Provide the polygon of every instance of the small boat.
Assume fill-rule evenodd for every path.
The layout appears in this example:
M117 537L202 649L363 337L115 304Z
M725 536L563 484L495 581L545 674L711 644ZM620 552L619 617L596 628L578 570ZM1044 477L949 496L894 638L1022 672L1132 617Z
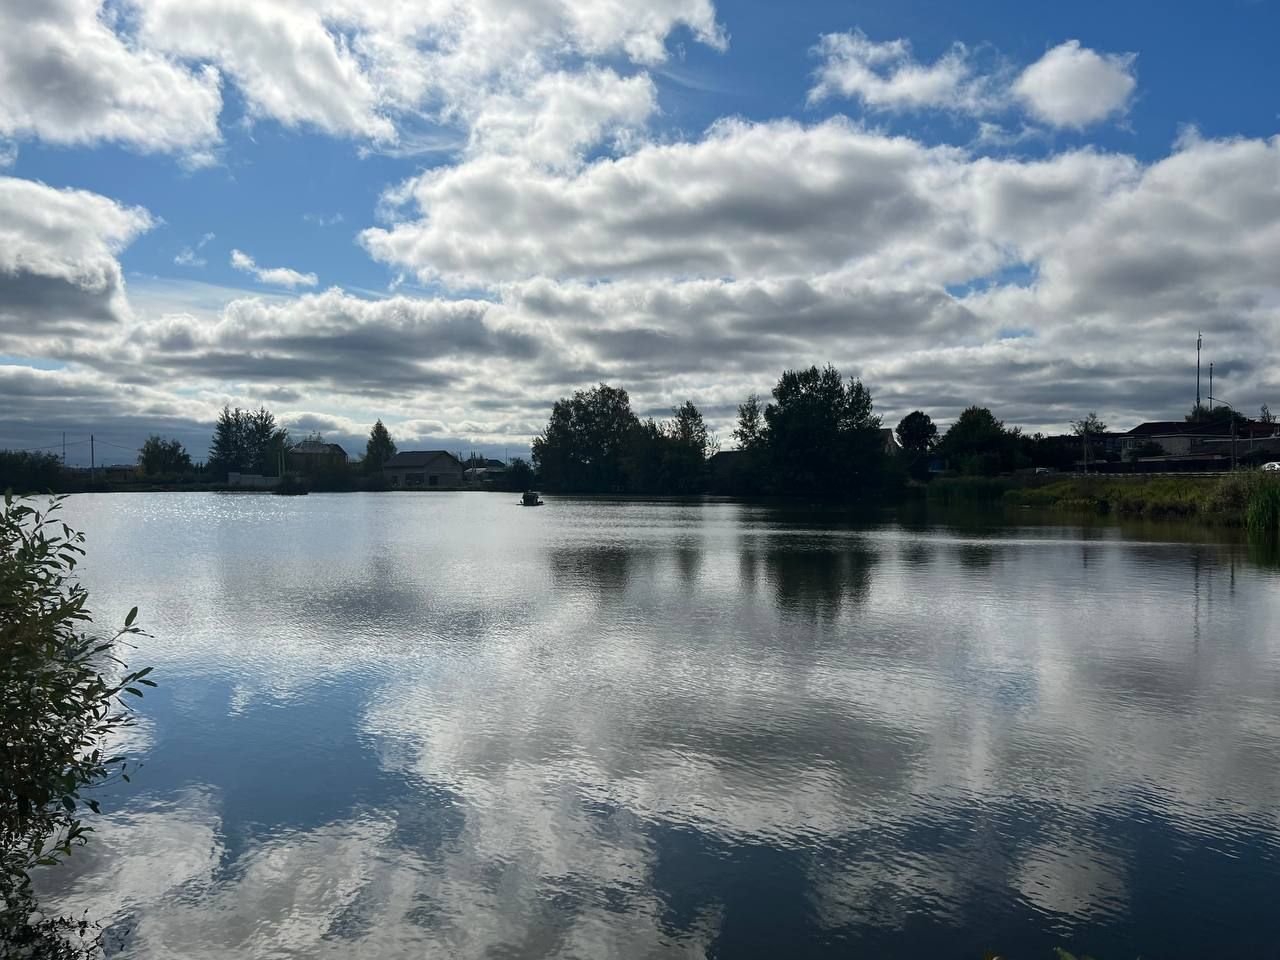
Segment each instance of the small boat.
M538 491L526 491L522 496L521 505L526 507L539 506L543 505L544 501L540 497Z

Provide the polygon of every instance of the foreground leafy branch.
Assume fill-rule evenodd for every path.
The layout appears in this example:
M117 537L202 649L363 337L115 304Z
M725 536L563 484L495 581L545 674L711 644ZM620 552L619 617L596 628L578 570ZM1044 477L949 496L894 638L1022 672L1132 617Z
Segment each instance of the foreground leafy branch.
M61 503L56 499L44 510L6 494L0 518L0 756L0 956L49 957L76 956L91 939L92 925L85 920L42 917L32 894L31 872L37 867L54 865L84 843L93 829L81 820L85 809L97 813L100 806L86 793L118 779L130 779L126 758L111 753L110 744L135 721L128 702L153 685L148 668L132 672L118 655L127 635L139 634L134 607L119 630L106 638L91 633L87 591L72 576L83 553L84 536L56 518Z

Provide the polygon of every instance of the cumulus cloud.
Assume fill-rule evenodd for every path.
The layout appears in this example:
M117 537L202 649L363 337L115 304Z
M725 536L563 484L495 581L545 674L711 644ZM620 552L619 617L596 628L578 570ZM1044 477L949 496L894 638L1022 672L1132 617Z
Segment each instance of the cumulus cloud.
M318 278L315 273L304 273L285 267L267 268L260 267L251 256L237 249L233 249L230 256L230 264L233 268L254 276L259 282L270 285L287 287L291 289L301 286L312 287L318 285Z
M158 51L126 43L114 28L112 11L100 0L19 0L0 9L0 136L35 137L56 144L83 144L106 140L120 143L145 151L180 152L199 156L219 139L217 123L222 104L219 72L214 66L190 67L177 62Z
M251 119L265 119L394 148L405 124L436 123L469 125L481 115L506 114L547 76L553 76L565 65L606 58L644 68L667 59L667 38L675 28L686 27L697 41L722 49L726 41L710 0L670 0L640 5L603 0L561 0L513 7L503 1L370 4L345 0L284 0L266 5L245 0L136 0L123 9L102 0L19 0L0 14L0 137L37 137L53 143L82 144L113 140L142 150L178 152L194 163L211 163L218 140L222 81L236 84ZM603 125L616 114L619 127L646 113L644 81L632 90L601 90L597 105L588 85L568 92L569 101L548 90L553 105L582 112L578 125ZM619 91L640 101L616 105ZM534 136L544 149L549 138Z
M600 160L580 171L559 173L531 168L508 158L489 156L428 172L400 188L395 198L412 201L425 216L363 231L362 242L375 258L414 272L424 281L442 280L462 286L520 280L539 275L572 279L639 277L746 277L811 274L846 268L872 278L910 272L936 283L960 282L998 268L1009 257L1005 237L974 225L972 216L987 198L973 180L986 166L955 149L864 131L839 118L808 127L788 120L756 125L737 121L718 124L700 141L645 146L621 158ZM1044 162L1061 173L1053 194L1027 204L1031 231L1072 216L1104 195L1107 182L1132 167L1121 158L1078 152ZM1036 176L1041 164L1012 162L1002 167L1009 181Z
M472 120L468 150L474 155L487 154L521 157L533 163L557 168L568 166L580 159L583 151L607 138L620 142L639 131L657 109L657 90L647 73L624 78L611 69L590 68L576 72L549 73L521 90L496 94L487 98Z
M813 52L824 59L808 96L812 104L833 96L856 98L875 109L892 110L938 108L977 113L989 107L993 97L989 78L977 76L965 45L956 44L932 64L921 64L913 56L910 43L903 39L880 42L871 40L860 29L849 32L823 35Z
M1013 91L1037 119L1054 126L1080 129L1126 111L1136 84L1134 73L1135 54L1101 54L1081 45L1078 40L1070 40L1049 50L1040 60L1026 68L1014 84Z
M132 239L154 225L150 214L141 208L123 206L108 198L83 190L53 188L39 182L0 176L0 337L6 340L42 335L71 334L85 327L116 323L130 315L118 255Z

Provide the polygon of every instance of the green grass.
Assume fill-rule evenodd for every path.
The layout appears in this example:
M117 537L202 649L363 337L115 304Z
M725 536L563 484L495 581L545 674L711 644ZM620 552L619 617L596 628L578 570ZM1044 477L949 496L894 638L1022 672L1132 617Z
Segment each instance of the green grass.
M1044 485L1014 488L1003 494L1005 504L1066 511L1148 518L1187 518L1235 526L1246 526L1254 537L1274 537L1280 534L1280 477L1253 470L1245 470L1214 477L1080 477L1057 480Z

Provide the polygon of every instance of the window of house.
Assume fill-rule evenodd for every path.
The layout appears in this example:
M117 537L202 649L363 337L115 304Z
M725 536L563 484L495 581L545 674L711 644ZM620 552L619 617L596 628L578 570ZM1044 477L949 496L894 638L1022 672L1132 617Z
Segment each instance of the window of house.
M419 486L424 484L425 476L423 473L408 473L406 476L406 485L417 485Z
M439 486L439 475L431 475L429 478L429 486Z

